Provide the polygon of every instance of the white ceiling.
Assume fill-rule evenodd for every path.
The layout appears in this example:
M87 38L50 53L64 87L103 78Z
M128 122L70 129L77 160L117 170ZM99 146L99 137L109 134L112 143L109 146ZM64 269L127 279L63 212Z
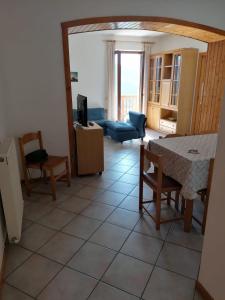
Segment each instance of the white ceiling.
M146 37L158 37L164 35L166 35L166 33L154 31L144 30L136 30L126 29L124 30L107 30L91 32L91 34L103 35L107 35L119 37L121 36L126 37L141 37L139 38Z

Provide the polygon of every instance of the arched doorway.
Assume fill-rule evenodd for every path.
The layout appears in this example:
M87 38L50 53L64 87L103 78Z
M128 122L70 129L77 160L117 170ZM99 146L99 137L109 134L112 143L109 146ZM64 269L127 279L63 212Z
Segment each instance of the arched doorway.
M72 104L72 100L70 74L69 47L68 40L68 35L71 34L81 33L95 31L127 29L125 30L134 29L159 31L183 36L192 38L206 42L212 47L209 48L211 57L216 57L215 62L208 58L208 66L210 69L206 80L207 84L204 102L204 117L202 118L207 129L208 119L213 118L213 128L217 128L220 108L220 104L222 100L225 77L222 71L222 76L218 75L220 70L215 71L220 61L223 57L225 52L225 31L205 25L177 19L162 17L138 16L113 16L109 17L101 17L75 20L61 23L62 30L65 76L66 90L67 112L68 128L69 138L70 158L72 170L74 174L74 136L73 127ZM217 103L211 113L209 113L210 108L213 106L211 98L212 94ZM223 64L220 64L221 72L223 68ZM196 106L193 111L198 111ZM203 127L202 131L205 131Z

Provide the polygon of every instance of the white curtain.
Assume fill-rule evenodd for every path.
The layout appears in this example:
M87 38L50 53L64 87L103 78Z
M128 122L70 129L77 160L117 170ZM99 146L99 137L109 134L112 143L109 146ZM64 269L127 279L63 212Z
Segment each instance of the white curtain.
M149 64L151 48L151 44L149 43L144 43L144 70L143 87L143 97L142 110L142 114L143 112L146 116L147 110L148 92L149 82Z
M107 41L107 72L108 90L107 101L106 105L108 113L108 119L111 120L117 120L117 104L115 92L115 41Z

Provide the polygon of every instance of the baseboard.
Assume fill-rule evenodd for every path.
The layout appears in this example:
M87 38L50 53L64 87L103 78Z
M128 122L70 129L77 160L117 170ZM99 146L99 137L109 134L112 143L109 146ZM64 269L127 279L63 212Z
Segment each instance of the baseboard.
M202 297L205 300L215 300L209 293L201 283L197 280L196 283L196 289Z

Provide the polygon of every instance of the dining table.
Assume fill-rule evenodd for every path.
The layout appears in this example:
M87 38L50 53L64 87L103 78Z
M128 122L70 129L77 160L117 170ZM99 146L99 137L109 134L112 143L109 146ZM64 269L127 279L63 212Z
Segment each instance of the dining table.
M215 158L218 135L215 132L211 134L193 135L168 138L163 138L155 140L150 140L147 147L154 153L158 155L162 155L163 165L163 171L165 175L169 176L181 184L182 186L180 194L184 197L186 204L184 215L184 231L189 232L192 226L193 204L194 200L199 197L198 192L207 188L210 159Z

